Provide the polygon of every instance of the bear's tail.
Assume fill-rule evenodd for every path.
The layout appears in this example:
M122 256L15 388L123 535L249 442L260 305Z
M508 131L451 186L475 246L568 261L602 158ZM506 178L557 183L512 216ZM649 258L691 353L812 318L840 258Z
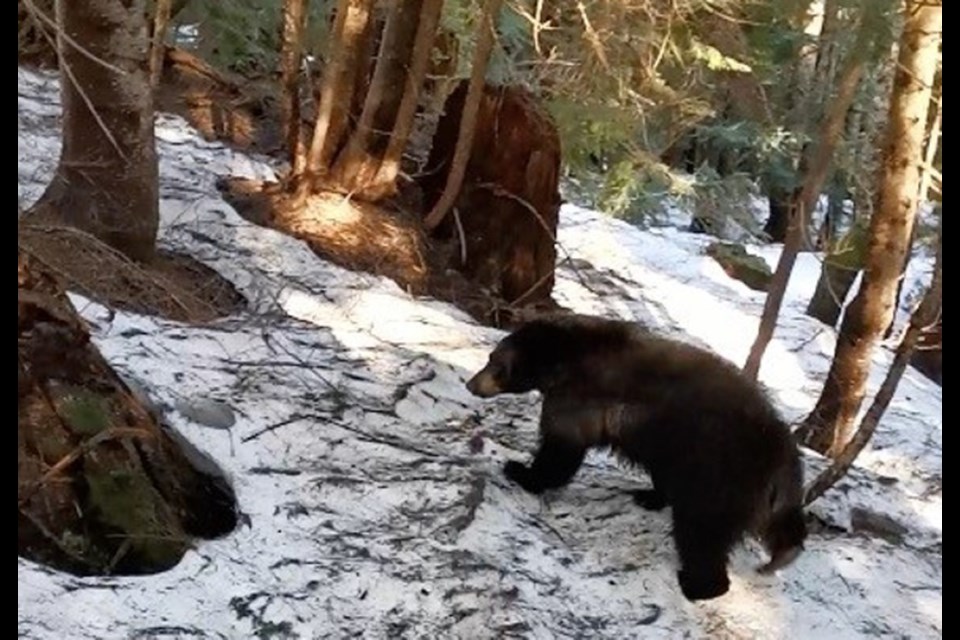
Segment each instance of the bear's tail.
M802 466L799 457L794 450L786 463L776 473L770 488L767 505L769 509L765 524L760 536L771 557L770 561L756 569L761 573L768 574L788 565L794 561L804 549L803 544L808 532L803 512Z

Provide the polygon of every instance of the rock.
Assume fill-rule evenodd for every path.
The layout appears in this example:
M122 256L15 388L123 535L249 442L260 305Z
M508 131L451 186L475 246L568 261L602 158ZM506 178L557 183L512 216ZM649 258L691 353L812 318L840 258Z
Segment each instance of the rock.
M888 515L871 511L861 507L852 507L851 512L851 526L854 532L863 532L877 536L895 544L901 543L908 532L908 528Z
M194 400L184 400L176 402L176 409L184 416L195 422L208 427L218 429L230 429L236 422L234 412L230 406L217 400L201 399Z
M742 245L728 243L714 242L707 247L706 254L715 259L730 277L742 282L752 289L759 291L767 291L772 274L766 262L760 257L749 254Z

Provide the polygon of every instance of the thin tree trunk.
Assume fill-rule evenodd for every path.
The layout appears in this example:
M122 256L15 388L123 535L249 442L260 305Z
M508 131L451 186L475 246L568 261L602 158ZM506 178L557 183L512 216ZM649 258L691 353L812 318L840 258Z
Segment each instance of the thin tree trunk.
M908 365L923 331L934 324L941 315L942 307L942 231L941 231L934 270L931 283L920 304L911 316L910 323L897 348L891 365L855 435L845 446L830 466L818 475L807 488L805 494L805 503L809 504L828 490L847 473L854 461L872 437L893 396Z
M374 0L339 0L330 47L330 60L324 71L314 131L307 159L306 172L314 177L325 174L342 143L343 138L348 129L350 110L356 84L363 80L360 72L365 61L361 53L367 40L371 35L371 26Z
M413 53L402 100L399 105L394 126L385 152L376 176L371 182L367 195L373 199L379 199L394 192L403 154L413 127L420 94L431 59L433 44L443 5L443 0L423 0Z
M407 74L407 81L390 137L376 176L371 182L366 194L370 199L375 200L391 195L396 191L397 177L400 173L400 164L416 118L421 89L425 81L433 48L433 44L443 7L443 0L423 0L423 7L420 12L420 19L417 29L417 35L410 62L410 70Z
M457 145L455 149L447 184L439 199L424 220L424 225L429 230L436 228L456 201L460 191L472 148L477 116L485 84L486 72L496 33L495 27L502 0L485 0L483 13L480 19L478 39L472 62L472 69L459 128Z
M833 154L842 133L846 116L855 96L866 62L866 17L860 25L860 33L838 82L837 92L823 120L819 137L815 145L806 149L800 165L804 178L802 185L791 197L787 235L775 270L771 279L757 334L744 367L744 374L756 380L765 350L772 337L792 269L808 228L809 215L813 210L829 171Z
M58 0L58 49L62 103L62 148L56 175L31 213L40 219L57 220L88 231L133 259L147 261L153 257L159 221L158 186L158 168L154 137L153 100L149 71L149 48L146 1L92 0L85 2Z
M156 0L153 29L153 35L150 53L150 84L154 89L158 86L162 72L166 46L166 37L171 17L172 7L171 0Z
M389 13L381 41L377 62L369 89L365 97L359 121L344 150L334 163L337 184L352 192L369 182L375 175L380 163L380 157L386 149L402 98L406 79L416 38L423 0L396 0Z
M908 0L905 24L900 40L900 52L891 100L877 202L870 224L870 241L862 285L844 317L832 365L817 405L805 421L809 446L832 457L838 456L847 443L864 395L872 351L894 312L894 297L901 263L907 248L918 203L918 188L923 156L923 142L942 29L942 4L927 4L924 0Z
M281 125L286 141L292 176L300 176L306 167L306 148L300 134L300 76L303 36L306 21L305 0L284 0L283 6L280 63L282 96L281 101Z

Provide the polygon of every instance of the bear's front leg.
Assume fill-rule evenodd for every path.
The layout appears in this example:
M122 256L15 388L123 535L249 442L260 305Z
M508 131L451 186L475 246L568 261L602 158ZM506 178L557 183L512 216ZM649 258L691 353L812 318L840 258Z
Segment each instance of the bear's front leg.
M727 572L727 560L729 551L736 539L736 528L720 514L689 513L684 509L675 509L673 534L680 557L681 567L677 574L681 590L686 598L691 601L712 599L725 594L729 589L730 584Z
M552 435L545 435L531 465L527 466L515 461L508 461L504 468L505 475L530 493L539 494L548 489L558 488L567 484L577 472L585 456L586 450L583 446L564 441Z

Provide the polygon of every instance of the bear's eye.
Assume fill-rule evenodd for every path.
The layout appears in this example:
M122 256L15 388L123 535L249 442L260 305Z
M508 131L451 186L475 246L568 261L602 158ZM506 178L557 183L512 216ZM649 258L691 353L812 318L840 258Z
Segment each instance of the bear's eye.
M495 380L500 383L505 383L509 382L511 373L511 364L509 359L505 358L497 358L496 361L491 361L490 365L491 369L491 373Z

